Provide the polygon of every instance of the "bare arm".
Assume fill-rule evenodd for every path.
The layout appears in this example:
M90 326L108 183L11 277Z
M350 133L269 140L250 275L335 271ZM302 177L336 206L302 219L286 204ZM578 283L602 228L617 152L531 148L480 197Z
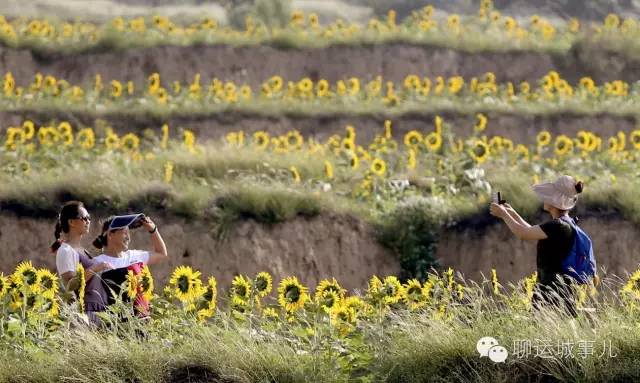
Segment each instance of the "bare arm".
M151 235L151 239L153 250L150 255L148 263L150 265L165 261L168 257L167 249L163 239L158 230L156 224L147 217L143 225L149 232L153 232Z
M528 227L532 226L522 218L510 205L505 203L503 205L506 209L509 214L515 221L524 226Z
M504 221L512 232L517 237L524 240L538 240L545 239L548 237L538 225L534 226L529 225L526 221L520 222L513 217L507 210L506 208L498 204L492 203L490 208L491 214L504 220Z

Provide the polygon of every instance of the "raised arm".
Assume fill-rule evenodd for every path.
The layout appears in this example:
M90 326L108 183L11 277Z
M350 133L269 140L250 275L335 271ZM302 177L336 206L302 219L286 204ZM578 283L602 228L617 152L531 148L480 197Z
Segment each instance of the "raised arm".
M143 226L151 235L151 240L153 249L150 254L148 264L152 265L166 260L168 257L166 246L163 239L160 234L158 230L157 226L150 218L146 217Z
M502 219L507 225L514 235L519 238L525 240L538 240L545 239L548 237L539 226L531 226L522 219L518 220L511 215L504 206L494 203L492 203L490 207L490 213L495 216Z

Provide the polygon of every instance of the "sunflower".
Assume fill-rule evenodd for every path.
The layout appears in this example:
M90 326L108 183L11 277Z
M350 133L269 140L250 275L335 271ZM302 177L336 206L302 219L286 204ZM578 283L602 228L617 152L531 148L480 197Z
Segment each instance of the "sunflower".
M183 303L193 302L199 294L199 291L201 287L200 272L198 271L193 271L190 266L180 266L175 269L171 276L169 284L172 289L172 295L179 299Z
M207 308L203 309L201 309L197 311L197 317L198 321L203 322L207 319L213 316L214 312L214 311Z
M217 280L213 277L209 277L206 288L202 296L207 306L207 310L211 312L212 315L215 311L217 303Z
M154 283L152 275L147 264L143 266L141 273L139 276L139 286L144 298L149 301L153 298Z
M128 270L127 274L126 283L127 281L126 287L127 285L127 296L128 298L133 299L137 297L139 284L138 278L136 275L132 270Z
M80 130L76 136L76 142L78 142L83 149L87 150L92 149L95 145L95 135L92 128L85 128Z
M295 183L299 183L301 182L301 178L300 174L298 170L295 166L291 166L289 170L290 170L292 176Z
M636 309L638 300L640 300L640 270L637 270L630 276L628 282L621 288L620 293L621 297L626 307L631 310Z
M349 334L353 329L356 322L356 315L355 310L344 305L340 304L335 306L334 306L330 313L331 325L337 328L341 336L345 336Z
M392 137L392 122L389 120L385 120L384 123L384 137L387 139L391 139Z
M340 298L340 299L344 298L345 294L346 294L346 290L341 287L335 278L330 279L332 280L326 279L321 280L316 289L315 294L316 298L324 292L327 291L332 291L336 293Z
M356 170L358 169L360 164L360 160L358 156L354 153L349 153L349 166L352 170Z
M263 318L268 319L278 319L279 317L279 315L276 309L272 307L268 307L261 311L261 313Z
M0 275L0 299L1 299L8 293L10 286L10 281L9 277L5 277L1 272Z
M315 297L316 302L325 312L329 313L333 307L340 303L341 299L339 295L335 291L331 290L325 290L321 292L316 292Z
M39 293L41 288L40 283L40 277L37 271L30 261L26 261L19 264L16 269L11 278L12 282L16 285L18 289L23 290L27 293Z
M386 164L383 160L379 158L375 158L372 162L370 168L371 171L375 174L381 177L385 176L386 168Z
M307 291L308 291L306 287L299 283L298 279L294 276L285 279L280 282L278 290L278 303L288 312L294 312L304 306L304 304L308 298Z
M85 271L83 265L80 263L78 263L76 274L79 280L79 285L77 294L79 307L81 313L85 313L85 290L86 286L85 275Z
M640 130L635 130L630 133L629 140L636 150L640 150Z
M355 143L352 139L348 138L346 138L342 140L341 144L341 148L344 152L348 153L352 153L354 152L356 147Z
M417 148L420 143L422 142L423 138L422 134L415 130L413 130L409 132L404 136L404 142L405 146L413 148Z
M58 283L58 277L48 269L40 269L37 273L40 280L41 294L46 297L54 297L58 291L59 288Z
M297 130L293 130L293 131L288 132L286 136L287 146L296 149L300 149L304 143L304 139L301 134Z
M425 137L424 138L424 143L426 147L429 151L437 152L442 146L443 141L442 136L442 135L436 132L431 132Z
M40 309L44 311L47 318L52 319L58 317L60 311L59 304L56 298L52 296L51 297L47 296L48 297L42 296L39 303Z
M373 299L376 300L381 297L380 296L381 293L382 281L375 275L370 278L368 285L367 294L368 295Z
M573 150L573 141L568 136L564 135L561 135L556 138L555 143L555 154L559 156L563 156L567 154Z
M259 297L264 297L270 294L272 290L272 279L271 275L267 272L259 272L254 279L255 291Z
M403 286L402 293L402 299L409 308L409 309L413 311L422 307L426 304L426 299L423 287L421 283L416 279L411 279Z
M383 296L383 300L385 304L393 304L398 302L402 298L403 294L403 287L399 281L396 276L386 276L382 282L382 287L381 285L380 291Z
M332 179L334 175L333 171L333 167L331 163L327 160L324 161L324 166L325 174L328 179Z
M474 130L477 132L481 132L485 130L487 125L487 118L484 114L480 113L478 113L477 115L476 113L477 122L474 126Z
M500 295L500 287L501 287L499 283L497 273L495 269L491 269L491 279L492 291L494 295Z
M488 159L490 152L489 146L484 141L480 140L476 140L473 144L469 150L470 156L478 163L483 163Z
M364 310L365 306L365 304L361 298L357 296L351 296L344 299L343 298L342 305L343 305L354 310L356 316L360 315L360 313Z
M251 295L251 283L248 278L242 275L238 275L234 277L234 278L231 284L230 292L232 299L236 297L238 301L248 303Z
M120 143L122 148L128 151L134 151L138 149L140 143L140 139L136 134L132 133L128 133L122 137Z
M536 140L538 147L543 147L549 145L551 142L551 134L547 131L542 131L536 135Z

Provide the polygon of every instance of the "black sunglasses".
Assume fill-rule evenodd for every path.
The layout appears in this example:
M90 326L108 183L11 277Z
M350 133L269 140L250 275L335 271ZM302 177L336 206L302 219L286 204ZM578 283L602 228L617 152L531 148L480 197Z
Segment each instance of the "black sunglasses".
M89 215L85 215L87 216L84 216L76 218L77 219L78 219L82 220L86 222L90 222L91 221L91 217Z

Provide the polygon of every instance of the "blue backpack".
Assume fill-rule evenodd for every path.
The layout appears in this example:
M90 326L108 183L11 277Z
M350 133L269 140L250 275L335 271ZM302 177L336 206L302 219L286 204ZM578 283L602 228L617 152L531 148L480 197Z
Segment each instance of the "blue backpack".
M570 224L575 232L575 237L573 245L568 255L565 259L562 264L563 273L574 279L577 283L582 284L586 283L595 276L597 268L591 240L589 236L577 225L573 219L568 216L563 216L559 218Z

